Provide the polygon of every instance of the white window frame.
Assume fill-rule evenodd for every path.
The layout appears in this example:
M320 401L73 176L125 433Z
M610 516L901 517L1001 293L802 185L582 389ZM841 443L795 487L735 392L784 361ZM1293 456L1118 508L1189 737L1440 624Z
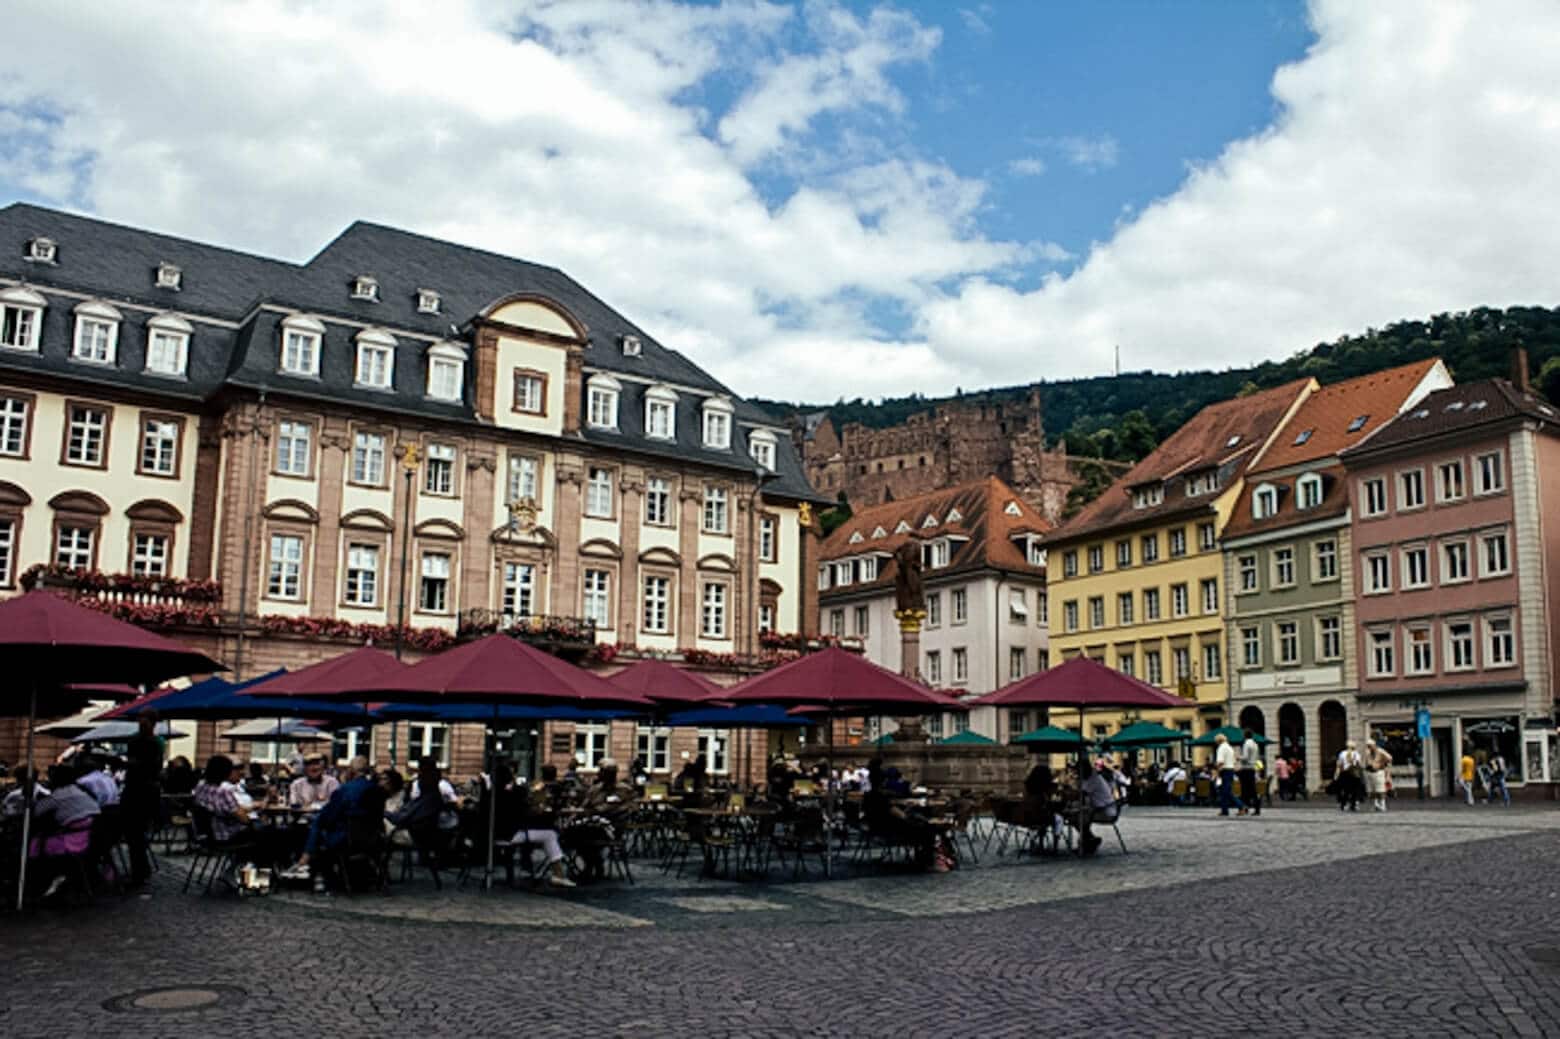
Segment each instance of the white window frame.
M302 578L306 552L304 539L301 535L279 532L271 534L269 539L266 595L270 598L299 602L303 597Z
M48 301L39 294L20 287L0 289L0 347L14 351L35 353L39 351L43 316Z
M764 515L759 518L758 540L759 544L758 554L760 562L773 563L778 561L778 521L775 516ZM876 576L875 569L876 559L872 558L874 569L873 580Z
M315 378L319 377L324 328L324 324L316 319L299 315L292 315L282 320L278 371L283 374Z
M1143 652L1145 666L1144 679L1150 684L1156 686L1163 686L1163 667L1161 650L1151 649Z
M602 374L591 375L587 382L587 424L591 429L618 429L618 412L621 393L621 383L613 377Z
M1304 511L1319 507L1322 503L1324 496L1323 480L1319 474L1309 473L1301 476L1296 483L1296 506L1298 510Z
M1477 666L1478 627L1472 617L1463 616L1445 618L1442 623L1444 648L1443 649L1445 669L1449 673L1473 671ZM1461 635L1457 632L1458 628L1466 629ZM1458 659L1465 656L1465 660Z
M1200 594L1202 605L1202 611L1204 615L1211 615L1219 613L1219 605L1218 582L1217 578L1206 578L1200 580Z
M1176 527L1169 530L1168 535L1168 553L1171 558L1179 558L1187 555L1187 543L1185 527Z
M1190 615L1190 596L1188 584L1183 581L1170 585L1171 601L1171 618L1183 618Z
M941 626L941 592L926 592L925 600L927 615L924 625L929 628L935 628Z
M1158 587L1144 589L1142 593L1143 597L1143 612L1145 621L1153 621L1161 619L1161 600L1160 591Z
M1364 595L1379 595L1390 594L1393 589L1391 569L1391 554L1385 550L1372 550L1362 554L1364 586Z
M937 650L928 650L925 655L925 679L928 684L934 687L940 686L942 682L941 652Z
M1431 582L1431 573L1429 549L1427 544L1418 544L1404 547L1400 550L1401 590L1415 590L1429 587ZM1416 581L1414 572L1415 567L1413 562L1419 560L1421 573Z
M98 531L95 527L77 523L58 525L54 541L54 561L56 565L69 569L85 570L92 568L95 547Z
M1123 569L1132 566L1132 543L1130 538L1116 541L1115 545L1116 551L1116 569Z
M1103 596L1091 596L1088 601L1090 629L1097 630L1106 627L1105 601Z
M966 623L968 619L968 589L960 587L950 590L950 611L951 623L956 625Z
M1473 573L1472 554L1473 550L1469 539L1465 537L1444 540L1440 544L1440 563L1441 571L1439 578L1440 584L1458 584L1470 581ZM1458 560L1460 560L1460 574L1455 572L1459 569Z
M1130 591L1117 593L1117 626L1126 626L1134 624L1135 603L1134 594Z
M1513 617L1508 614L1488 614L1481 619L1484 633L1484 668L1489 669L1512 667L1517 665L1516 650L1516 630ZM1498 624L1504 625L1504 634L1497 634L1494 627ZM1504 643L1505 649L1501 652L1497 652L1497 647Z
M1393 631L1388 628L1368 629L1366 633L1367 675L1372 678L1386 678L1395 676L1396 672L1395 651L1396 647Z
M29 436L34 398L21 396L0 395L0 457L25 457L29 452Z
M602 761L610 757L610 723L602 722L576 723L574 731L574 757L579 769L586 771L597 771Z
M582 574L582 616L585 620L593 622L598 631L609 631L611 626L611 571L602 568L586 567Z
M768 472L774 472L776 468L777 441L774 435L766 430L754 430L749 435L749 452L754 462Z
M727 606L729 598L729 589L727 583L716 581L702 582L701 595L701 607L700 636L709 639L723 639L727 637Z
M1262 655L1261 632L1260 627L1255 625L1246 625L1239 628L1242 651L1242 659L1241 668L1246 669L1260 668L1262 664Z
M454 343L442 342L428 347L425 393L428 399L457 403L464 399L464 374L466 362L466 352Z
M418 608L422 613L445 614L450 613L453 563L452 552L437 550L423 550L419 560Z
M74 361L113 367L117 362L117 345L122 316L116 308L98 301L87 301L75 307L75 328L72 344L71 357Z
M1217 548L1217 529L1215 524L1211 522L1198 523L1199 551L1211 551Z
M1071 633L1079 630L1079 605L1077 600L1065 600L1063 604L1063 627L1065 632Z
M1481 452L1474 456L1473 463L1475 468L1476 486L1474 496L1479 497L1501 493L1505 490L1504 467L1504 450L1497 450ZM1486 464L1493 460L1493 465Z
M156 417L144 417L141 424L140 451L140 471L146 474L169 477L176 475L178 467L181 427L179 423L171 419Z
M350 541L346 545L343 572L342 601L345 605L364 608L375 608L379 606L381 546L376 544Z
M950 680L953 685L962 685L967 684L969 679L968 656L967 647L952 647L950 657L951 667Z
M1443 460L1435 465L1437 501L1443 503L1462 501L1467 497L1467 484L1463 458Z
M614 474L610 468L603 466L589 466L586 474L583 515L590 518L611 520L615 514L614 487Z
M722 398L711 398L703 403L701 424L702 432L702 443L704 448L712 450L730 450L734 410L729 400Z
M1271 556L1272 570L1272 587L1276 589L1293 588L1297 582L1295 551L1292 546L1285 545L1273 548Z
M1140 539L1140 549L1139 553L1141 562L1146 565L1157 562L1159 558L1159 539L1157 533L1143 535Z
M1384 516L1387 512L1387 489L1385 477L1377 476L1360 481L1361 516L1368 517Z
M89 405L74 404L66 407L66 440L65 461L69 464L93 467L106 467L106 455L109 424L109 413L107 409ZM75 449L79 443L80 451Z
M1291 620L1281 620L1274 623L1275 657L1278 666L1291 667L1297 666L1301 663L1299 628L1298 622Z
M1009 660L1009 681L1016 681L1025 677L1028 662L1027 651L1024 647L1010 647Z
M311 472L313 427L309 423L285 418L279 420L277 426L277 451L275 461L276 472L283 475L302 478L307 478Z
M504 503L525 502L537 503L539 499L541 461L534 455L516 452L508 455L508 461L505 490L508 496Z
M0 517L0 587L12 587L15 582L16 544L17 521L14 517Z
M430 495L446 497L454 496L455 491L455 479L457 451L453 445L441 443L431 443L425 446L423 492Z
M500 612L507 627L519 620L535 615L538 611L538 594L537 569L534 563L516 561L505 561L501 569L500 596Z
M1103 545L1095 545L1088 548L1088 560L1089 572L1092 574L1103 572L1105 568L1104 559L1104 550Z
M673 602L672 578L662 574L646 574L641 581L641 611L642 629L645 633L664 635L670 634L672 630ZM843 626L843 614L841 610L841 626Z
M677 394L664 386L655 386L646 391L644 405L644 432L648 438L663 440L676 440L676 416Z
M193 329L189 322L172 315L163 314L151 318L147 323L145 364L143 370L148 374L173 378L184 378L187 373L188 348Z
M1478 534L1479 558L1479 575L1480 579L1507 576L1512 573L1512 555L1509 531L1504 528L1483 531ZM1498 568L1490 564L1491 546L1499 543L1501 560Z
M1312 583L1319 583L1339 580L1338 557L1338 541L1333 538L1326 538L1312 542Z
M671 728L663 726L649 726L641 724L636 726L636 754L642 760L647 771L653 774L669 773L671 769L670 746Z
M1252 505L1253 518L1259 520L1270 518L1276 514L1278 509L1278 488L1271 484L1262 484L1257 487L1253 494Z
M354 383L358 388L393 389L396 354L396 340L387 333L371 329L359 333L356 337L356 349Z
M730 533L729 495L725 486L705 485L701 514L701 529L704 533L722 535Z
M647 479L644 503L644 524L653 526L669 527L674 525L673 520L675 512L672 507L672 482L664 477L652 476Z
M1325 615L1316 618L1316 654L1318 662L1333 662L1343 659L1343 643L1342 618L1338 615Z
M381 433L359 430L354 433L350 475L353 483L374 487L386 487L386 461L388 449L387 437Z
M131 574L138 576L166 576L168 572L170 540L169 535L162 533L139 531L132 534Z
M1247 553L1236 556L1239 594L1253 594L1260 591L1260 581L1258 559L1257 553Z
M1398 511L1414 511L1424 508L1427 502L1426 488L1423 468L1417 467L1399 471L1396 475L1396 480L1398 499Z
M1431 626L1427 624L1411 624L1403 627L1404 677L1412 676L1420 677L1435 674L1434 635Z
M1172 675L1178 683L1183 679L1190 678L1192 674L1193 662L1189 645L1171 646L1172 662Z
M1222 681L1222 653L1218 641L1201 643L1203 659L1203 681Z

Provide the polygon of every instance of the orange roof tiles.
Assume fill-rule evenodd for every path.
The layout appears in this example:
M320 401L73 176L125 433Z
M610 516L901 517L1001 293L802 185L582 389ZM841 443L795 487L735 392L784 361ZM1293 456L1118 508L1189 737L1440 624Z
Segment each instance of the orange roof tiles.
M1373 432L1394 418L1411 393L1441 362L1437 357L1324 386L1307 398L1260 462L1261 471L1269 471L1328 457L1361 442ZM1350 430L1350 426L1362 416L1365 420L1359 428ZM1307 430L1308 435L1302 444L1295 441Z

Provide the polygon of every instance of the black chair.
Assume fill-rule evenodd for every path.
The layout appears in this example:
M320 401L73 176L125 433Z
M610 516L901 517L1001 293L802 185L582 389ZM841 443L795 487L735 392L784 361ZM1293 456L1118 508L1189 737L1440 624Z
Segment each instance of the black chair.
M360 886L362 890L383 891L388 883L388 845L381 820L377 817L367 817L349 822L345 844L327 854L326 860L330 874L334 876L345 893L354 894L361 889L355 878L368 877L368 885Z
M412 841L412 848L403 848L401 875L400 879L404 882L411 879L416 866L420 865L429 872L437 890L442 890L441 871L458 867L460 860L458 853L460 842L458 831L444 831L436 825L406 829Z
M239 855L252 852L255 846L252 835L245 833L226 840L219 840L215 837L212 812L192 801L190 805L192 860L182 891L187 892L193 880L198 876L204 881L204 890L208 895L217 879L224 879L227 871L237 866Z
M798 809L795 816L775 830L771 840L771 844L784 869L788 852L792 857L792 879L800 879L807 875L807 858L816 855L821 870L827 872L831 844L822 808L816 804Z

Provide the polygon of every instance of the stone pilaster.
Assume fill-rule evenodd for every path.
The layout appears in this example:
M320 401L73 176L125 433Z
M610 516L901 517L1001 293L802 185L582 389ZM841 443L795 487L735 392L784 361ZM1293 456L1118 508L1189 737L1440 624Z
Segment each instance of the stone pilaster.
M197 440L190 522L190 541L186 576L193 579L208 579L212 577L213 559L217 546L219 487L223 442L221 417L203 414L198 421Z
M495 513L495 499L497 492L497 456L492 445L472 445L467 448L465 455L465 482L463 490L463 524L465 536L461 551L461 582L456 606L458 611L493 608L495 604L491 589L493 569L493 555L491 547L491 530Z
M638 617L637 574L637 560L640 550L640 529L643 517L643 496L646 478L644 471L636 466L625 466L620 477L619 523L621 557L617 581L615 618L617 641L628 646L635 643Z
M678 586L676 634L679 646L693 646L698 636L699 600L697 561L699 534L702 521L703 486L696 480L685 479L678 494L679 510L679 554L681 559Z
M584 473L584 459L578 454L561 454L557 457L555 490L556 500L554 511L557 554L552 576L550 597L545 609L550 613L572 615L580 594L580 569L579 548L581 536L582 497Z
M479 325L474 338L474 361L476 368L474 410L478 419L489 422L493 421L496 397L498 334L491 329Z
M351 432L343 416L324 416L319 438L320 446L315 460L319 517L315 532L313 563L308 591L312 614L333 615L337 595L343 491L351 445Z

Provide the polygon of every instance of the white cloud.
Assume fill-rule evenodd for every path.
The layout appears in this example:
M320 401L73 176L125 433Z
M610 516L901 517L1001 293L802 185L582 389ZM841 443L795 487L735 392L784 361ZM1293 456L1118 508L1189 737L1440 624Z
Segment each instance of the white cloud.
M988 35L993 31L988 19L993 15L993 9L990 3L984 3L972 8L960 7L958 13L967 30L975 35Z
M1010 173L1016 176L1030 177L1043 175L1048 167L1042 158L1035 156L1027 156L1011 160L1008 164L1008 169Z
M1475 305L1554 301L1553 248L1560 235L1550 171L1560 166L1560 101L1550 57L1560 48L1560 10L1542 0L1513 0L1498 13L1428 0L1382 6L1323 0L1312 10L1318 44L1274 79L1275 124L1198 167L1167 197L1129 210L1070 274L1050 272L1070 255L1036 228L1003 242L980 229L993 203L983 182L902 143L915 115L894 76L936 56L938 33L898 10L593 0L444 3L436 20L418 3L99 4L88 18L43 0L17 0L6 11L10 50L40 59L11 63L0 77L0 179L40 198L127 222L301 260L355 218L377 220L558 265L740 391L824 400L1105 372L1119 342L1124 366L1174 369L1249 362L1398 318ZM1120 159L1114 137L1047 140L1043 155L1094 169ZM755 184L783 169L795 187L767 199ZM1040 173L1023 156L1008 174Z

